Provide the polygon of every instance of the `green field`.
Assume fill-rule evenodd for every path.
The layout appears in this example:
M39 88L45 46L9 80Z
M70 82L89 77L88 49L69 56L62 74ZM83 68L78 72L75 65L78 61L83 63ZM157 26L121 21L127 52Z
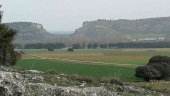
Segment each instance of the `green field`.
M30 59L31 60L22 60L18 62L17 66L19 66L25 69L30 70L37 69L35 70L48 71L49 69L53 70L57 70L55 71L65 73L71 75L78 74L83 76L87 76L94 77L98 79L102 78L100 77L113 76L120 77L122 79L127 81L131 81L135 79L134 74L134 70L132 68L120 67L115 66L111 65L98 65L82 64L72 63L64 62L53 60L37 60L39 59L34 60Z
M140 65L146 64L148 62L149 58L155 55L163 55L170 56L170 49L94 49L86 50L88 49L82 50L76 50L73 52L66 52L68 51L63 49L61 50L56 50L53 52L44 51L40 50L26 50L26 55L22 60L18 61L17 65L15 66L28 70L39 70L43 71L54 70L58 72L67 74L72 75L76 74L86 76L90 76L99 79L103 77L112 76L118 77L119 78L125 81L137 81L141 79L134 77L135 72L135 68ZM68 61L70 60L77 60L75 61ZM80 62L82 61L89 61L87 62ZM45 57L46 58L41 58L41 57ZM93 62L97 62L98 63L93 63Z

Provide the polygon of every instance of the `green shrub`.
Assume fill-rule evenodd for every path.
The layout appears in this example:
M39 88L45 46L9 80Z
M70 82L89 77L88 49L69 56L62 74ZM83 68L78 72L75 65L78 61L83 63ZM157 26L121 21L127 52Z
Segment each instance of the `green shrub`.
M149 64L156 63L170 63L170 57L166 56L153 56L151 59L150 57Z
M153 79L165 79L170 77L170 57L166 56L155 56L151 58L150 57L149 63L147 65L138 67L136 68L136 72L135 76L144 78L144 79L148 81L148 80Z
M153 64L148 64L150 65L159 71L161 75L161 79L162 77L163 79L167 77L170 77L170 64L164 63L153 63L155 64L151 63Z
M161 75L158 70L157 71L154 67L150 66L140 66L136 68L136 72L135 76L143 78L147 81L151 80L152 79L157 79L161 77Z

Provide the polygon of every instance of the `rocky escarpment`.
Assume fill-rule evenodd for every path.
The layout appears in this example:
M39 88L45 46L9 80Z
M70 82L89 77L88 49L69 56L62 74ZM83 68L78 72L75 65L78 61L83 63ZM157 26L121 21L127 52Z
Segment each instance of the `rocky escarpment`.
M11 23L5 23L5 25L9 26L9 27L14 29L17 30L18 33L17 34L16 40L19 41L23 41L21 40L28 41L40 41L46 39L47 39L48 35L49 34L46 30L41 24L30 22L15 22Z
M99 19L95 21L88 21L84 22L82 27L78 28L72 36L74 39L76 38L81 40L82 37L84 41L95 42L106 42L104 43L111 42L124 42L137 40L149 38L158 38L156 37L164 38L166 41L170 35L170 26L169 28L170 22L170 17L161 17L159 18L149 18L145 19L127 20L128 19L111 20Z
M28 71L22 71L18 72L12 69L7 68L3 67L0 67L0 96L126 96L129 94L137 94L141 96L145 96L149 94L152 96L153 92L152 91L148 91L144 89L129 85L118 85L114 84L111 86L105 86L105 84L103 84L97 87L93 86L88 86L84 85L84 86L75 85L71 85L63 86L57 84L50 84L46 82L44 82L46 78L43 75L44 73L37 71L32 71L34 70ZM55 77L60 81L67 81L68 78L60 79L67 76L63 74L59 74L59 75L52 76ZM69 80L69 82L74 82L71 80ZM154 93L157 94L159 93Z

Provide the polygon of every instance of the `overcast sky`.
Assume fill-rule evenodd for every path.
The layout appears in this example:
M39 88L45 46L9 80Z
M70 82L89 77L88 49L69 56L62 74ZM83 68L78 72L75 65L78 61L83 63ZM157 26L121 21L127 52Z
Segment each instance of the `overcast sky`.
M3 6L2 10L3 9L4 13L3 22L13 22L24 21L35 22L43 24L45 28L49 31L73 31L77 28L82 26L82 22L84 21L88 21L100 19L133 19L142 18L161 17L165 17L170 16L170 0L0 0L0 1Z

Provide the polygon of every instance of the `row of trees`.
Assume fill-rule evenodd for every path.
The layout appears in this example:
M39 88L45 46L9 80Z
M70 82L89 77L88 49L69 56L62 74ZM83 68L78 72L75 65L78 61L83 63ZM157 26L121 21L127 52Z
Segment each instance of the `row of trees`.
M84 44L78 44L80 43L73 44L73 48L75 49L79 49L83 48L81 49L86 48L90 49L103 48L170 48L170 42L123 42L121 43L103 43L105 44L91 43L87 44L87 45L83 43Z
M125 42L121 43L105 43L101 44L97 43L92 43L86 44L84 43L80 44L78 43L72 44L72 48L75 49L83 49L87 48L89 49L104 48L170 48L170 42ZM41 43L35 43L33 44L27 44L23 46L22 46L19 44L15 44L16 49L17 48L24 49L22 48L29 49L40 49L44 48L49 49L49 48L52 49L59 49L64 48L67 46L63 43L45 43L47 44Z
M22 46L19 44L15 44L15 47L20 49L24 49L22 48L27 49L44 49L42 48L49 49L60 49L65 47L65 44L61 43L45 43L47 44L41 43L35 43L33 44L26 44L23 46Z

